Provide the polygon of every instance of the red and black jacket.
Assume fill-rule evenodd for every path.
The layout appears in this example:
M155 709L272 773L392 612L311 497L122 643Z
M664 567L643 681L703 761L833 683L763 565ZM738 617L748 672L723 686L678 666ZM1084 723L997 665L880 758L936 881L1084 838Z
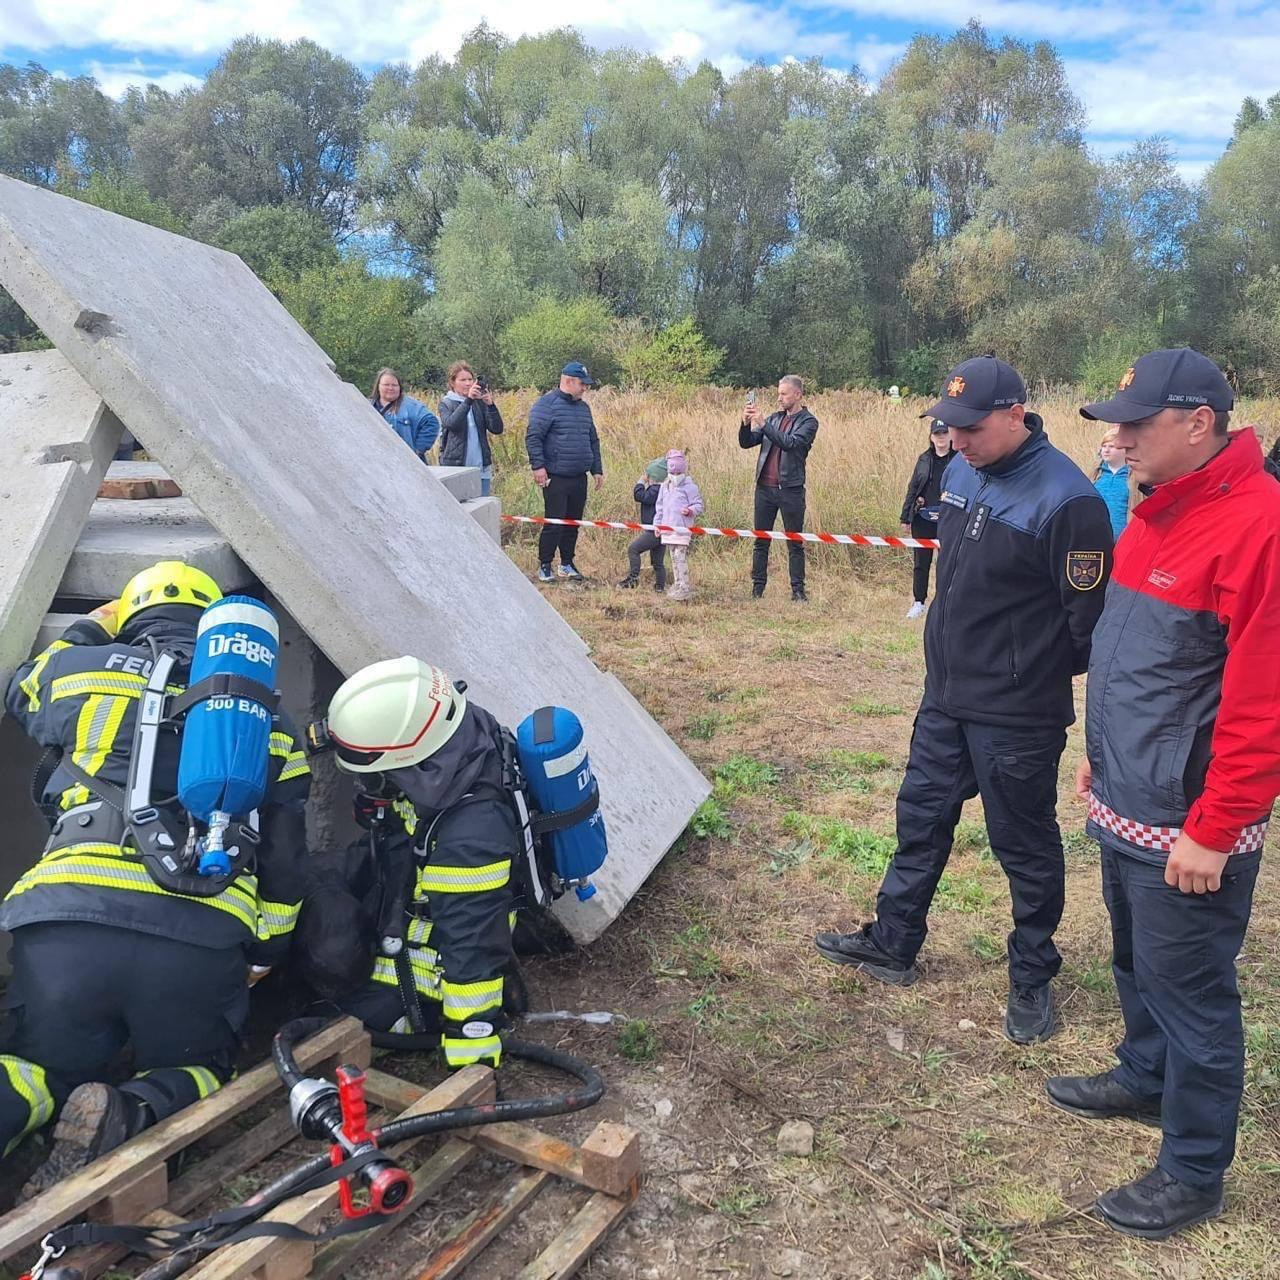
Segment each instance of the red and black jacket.
M1280 791L1280 487L1264 471L1260 447L1252 432L1243 431L1202 468L1159 487L1137 507L1118 543L1104 610L1093 636L1086 717L1087 750L1093 773L1089 831L1107 843L1146 858L1164 859L1182 829L1196 842L1220 852L1249 853L1261 848L1272 804Z

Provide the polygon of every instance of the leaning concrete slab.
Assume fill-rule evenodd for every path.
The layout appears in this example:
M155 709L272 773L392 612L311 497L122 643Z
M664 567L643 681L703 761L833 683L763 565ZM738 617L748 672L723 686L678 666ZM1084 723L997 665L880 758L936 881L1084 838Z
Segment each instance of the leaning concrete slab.
M6 688L15 668L26 660L43 617L57 589L121 433L121 424L57 351L0 356L0 691Z
M545 702L573 707L585 723L591 757L601 780L612 854L591 903L565 905L560 919L579 940L591 940L616 916L682 830L709 787L698 771L616 680L594 667L580 638L370 408L359 391L337 379L328 360L237 257L7 178L0 178L0 281L131 430L341 671L349 672L372 660L413 652L468 680L474 698L510 724Z

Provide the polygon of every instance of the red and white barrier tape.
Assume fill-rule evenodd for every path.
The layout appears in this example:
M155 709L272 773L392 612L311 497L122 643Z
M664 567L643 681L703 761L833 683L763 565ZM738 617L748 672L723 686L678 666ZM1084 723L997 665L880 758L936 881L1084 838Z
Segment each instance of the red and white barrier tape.
M685 532L697 536L712 536L881 547L937 549L941 545L939 540L892 536L836 534L821 532L792 532L773 530L756 530L694 526L678 529L668 526L627 521L578 520L504 514L501 518L505 522L633 531L651 531L661 533Z

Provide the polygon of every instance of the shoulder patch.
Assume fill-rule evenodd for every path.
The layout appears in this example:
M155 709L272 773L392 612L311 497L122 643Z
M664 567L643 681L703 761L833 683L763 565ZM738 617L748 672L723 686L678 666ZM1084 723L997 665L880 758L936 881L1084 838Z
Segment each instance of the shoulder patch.
M968 506L968 500L961 495L948 491L943 491L941 495L941 502L950 505L954 506L962 510L966 510Z
M1105 557L1102 551L1069 551L1066 558L1066 573L1069 584L1078 591L1092 590L1101 582Z

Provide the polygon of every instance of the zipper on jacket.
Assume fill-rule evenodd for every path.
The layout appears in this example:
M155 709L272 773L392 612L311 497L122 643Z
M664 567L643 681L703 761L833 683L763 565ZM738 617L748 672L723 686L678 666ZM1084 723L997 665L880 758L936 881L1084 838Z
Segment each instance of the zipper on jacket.
M1020 680L1018 666L1019 666L1018 655L1016 626L1010 616L1010 664L1013 686L1018 688Z
M950 596L958 572L960 556L963 544L969 540L962 533L956 554L941 602L942 606L941 631L945 632L945 626ZM984 478L970 506L966 507L966 527L989 482ZM941 699L945 703L949 686L950 674L950 663L948 662L944 669Z

